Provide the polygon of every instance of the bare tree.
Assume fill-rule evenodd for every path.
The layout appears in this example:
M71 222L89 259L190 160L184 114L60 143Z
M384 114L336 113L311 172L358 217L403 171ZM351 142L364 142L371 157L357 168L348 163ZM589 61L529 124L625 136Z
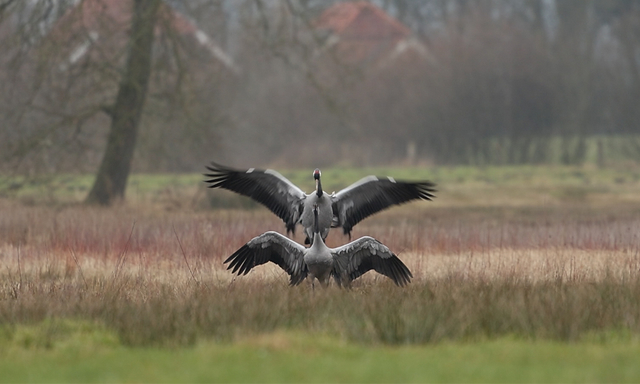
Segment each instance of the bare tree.
M394 52L420 45L427 55L414 53L378 61L396 41L350 38L379 29L364 14L349 35L331 34L319 21L331 5L364 7L367 3L336 0L163 0L158 11L148 85L135 88L136 93L147 89L147 102L121 103L120 92L127 80L127 51L115 44L98 47L93 29L56 39L58 46L43 43L57 30L48 22L34 22L32 12L16 21L30 24L17 33L2 33L14 20L10 11L36 2L9 2L0 17L1 68L22 68L15 77L0 69L0 82L5 90L0 97L0 151L3 169L93 172L119 162L120 171L194 171L211 158L235 163L316 166L338 163L360 165L395 163L488 164L563 162L576 165L587 159L592 136L637 135L639 123L638 5L633 0L548 1L542 0L384 0L368 3L380 6L412 33ZM205 65L193 69L194 58L176 38L163 10L168 3L197 20L203 30L221 38L222 47L228 47L241 71L232 68L233 76L217 76ZM136 146L131 154L107 159L107 143L118 143L110 133L117 121L131 126L137 120L140 128L124 141ZM48 6L62 0L40 0L42 20L52 20L64 10ZM143 105L141 114L116 113L117 105L135 106ZM624 140L630 151L638 152L633 140ZM237 81L227 87L224 80L234 77ZM22 37L23 44L4 44ZM115 180L95 182L116 186ZM7 157L26 160L8 163ZM89 201L98 201L93 190Z
M57 172L100 172L87 202L102 203L122 196L130 171L194 170L209 158L211 151L220 149L218 130L230 122L224 113L233 95L228 89L239 69L213 39L168 5L166 0L135 2L131 0L87 0L80 2L64 0L42 0L29 2L15 2L6 10L4 19L0 21L0 44L4 53L0 59L0 82L4 91L0 97L0 166L5 172L39 175Z
M152 51L154 36L154 32L160 0L135 0L132 20L130 41L127 61L114 106L107 110L112 120L105 153L93 186L87 198L87 202L108 205L118 198L123 198L130 170L139 127L140 119L146 96L150 76Z

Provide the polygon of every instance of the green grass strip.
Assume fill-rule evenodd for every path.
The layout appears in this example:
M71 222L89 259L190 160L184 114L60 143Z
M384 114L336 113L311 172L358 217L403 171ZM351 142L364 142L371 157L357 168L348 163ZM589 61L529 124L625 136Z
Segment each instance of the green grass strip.
M290 332L279 332L244 339L232 344L201 342L195 347L177 348L132 348L119 345L105 328L81 325L68 327L62 336L51 337L33 327L21 326L10 339L4 339L0 354L0 382L277 382L640 382L640 344L631 337L596 339L575 343L565 343L542 341L527 341L504 337L496 340L416 346L363 346L328 337Z

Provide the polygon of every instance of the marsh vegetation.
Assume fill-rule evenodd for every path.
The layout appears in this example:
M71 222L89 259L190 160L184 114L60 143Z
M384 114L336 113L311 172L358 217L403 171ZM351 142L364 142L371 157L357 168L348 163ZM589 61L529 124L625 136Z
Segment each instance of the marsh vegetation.
M249 275L234 279L221 262L251 238L267 230L285 230L281 222L263 208L207 209L194 197L192 206L171 205L171 196L107 209L68 204L50 205L2 200L0 313L3 332L10 337L19 324L36 324L52 319L69 319L99 324L114 332L123 344L135 346L194 345L199 340L233 341L246 337L280 331L310 332L364 344L411 344L481 340L509 336L532 340L578 341L586 337L614 332L636 335L640 333L640 246L638 235L640 206L612 189L590 184L578 191L579 205L568 195L552 195L521 206L518 194L512 193L508 184L473 177L443 187L460 195L431 202L415 203L387 211L365 221L354 230L353 236L370 235L385 243L406 263L416 278L404 290L394 286L391 281L372 272L357 280L350 291L333 287L313 294L307 286L288 288L286 274L273 265L254 269ZM488 203L470 205L467 197L484 188ZM327 242L333 247L348 241L340 234L332 231ZM624 186L630 194L638 187L635 181ZM561 184L565 178L557 177L550 185ZM502 208L490 203L502 200ZM48 337L56 337L54 328Z

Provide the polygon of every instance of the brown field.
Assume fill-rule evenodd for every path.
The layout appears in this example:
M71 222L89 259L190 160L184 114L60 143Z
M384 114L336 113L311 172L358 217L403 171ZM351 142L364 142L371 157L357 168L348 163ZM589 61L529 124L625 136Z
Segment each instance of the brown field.
M287 276L275 266L264 266L234 280L221 261L251 238L267 230L284 230L282 222L264 209L242 210L182 210L122 205L112 209L90 208L76 205L58 206L23 205L13 200L1 200L0 227L0 324L5 327L25 323L36 323L49 318L68 318L99 322L116 331L123 342L133 345L181 345L194 343L199 337L225 340L282 329L309 330L367 343L419 343L513 335L520 337L576 340L588 335L619 331L640 333L640 221L637 206L469 207L416 203L384 212L357 225L353 236L371 235L386 244L406 263L416 277L406 289L395 287L388 279L371 272L356 282L350 291L331 288L313 292L305 285L289 289ZM335 230L327 240L331 246L343 244L347 239Z

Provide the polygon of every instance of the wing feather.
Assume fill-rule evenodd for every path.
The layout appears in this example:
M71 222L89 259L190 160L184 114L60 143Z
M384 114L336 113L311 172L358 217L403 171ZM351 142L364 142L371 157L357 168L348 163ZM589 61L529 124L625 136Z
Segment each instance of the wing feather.
M335 261L332 273L336 281L347 284L369 271L374 270L379 273L390 278L396 285L401 286L408 284L413 276L404 263L392 252L384 245L372 237L365 236L338 248L332 249L332 253Z
M204 174L209 188L223 188L251 198L267 207L285 222L287 233L295 231L295 227L303 207L303 202L306 197L304 192L279 173L270 169L265 170L251 169L243 171L231 168L212 162L207 168L209 172Z
M303 281L307 275L307 268L304 262L304 255L306 248L299 244L276 232L270 231L254 238L244 245L225 260L225 264L230 263L226 268L238 276L245 275L255 267L270 262L279 266L290 275L290 285L296 285Z
M435 196L435 184L429 181L411 182L397 181L390 177L380 178L373 176L367 176L332 196L332 207L334 216L332 224L333 227L342 227L344 234L349 234L354 226L366 217L395 205L399 205L414 200L432 200Z

